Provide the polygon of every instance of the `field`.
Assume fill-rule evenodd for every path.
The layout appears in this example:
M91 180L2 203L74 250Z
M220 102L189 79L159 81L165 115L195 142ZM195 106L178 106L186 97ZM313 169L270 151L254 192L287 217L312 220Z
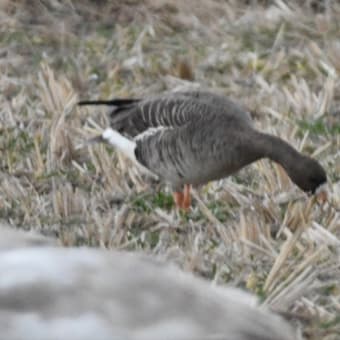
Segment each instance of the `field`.
M241 287L258 295L261 302L292 321L306 339L340 339L340 13L340 4L336 1L271 1L175 0L83 1L7 1L0 4L0 201L0 221L17 228L32 229L59 239L64 246L85 245L151 253L174 262L185 270L207 278L215 284ZM327 203L322 205L293 185L281 167L267 160L257 162L231 177L195 189L192 209L187 214L175 211L171 193L166 186L146 178L122 156L105 144L84 146L84 141L96 134L94 127L104 127L107 123L106 108L76 107L77 100L104 98L141 96L187 87L215 89L248 107L258 128L287 140L299 150L318 159L327 171L329 196Z

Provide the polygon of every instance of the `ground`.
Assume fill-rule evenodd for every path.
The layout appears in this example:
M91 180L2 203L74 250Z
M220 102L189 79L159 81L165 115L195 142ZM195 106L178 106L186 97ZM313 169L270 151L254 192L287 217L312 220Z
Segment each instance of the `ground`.
M7 1L0 4L0 166L0 220L17 228L32 229L59 239L64 246L83 245L140 251L167 258L184 268L221 285L228 284L241 287L258 295L263 303L292 320L306 339L338 339L340 335L340 154L340 4L336 1L228 1L216 0L178 1L174 0L116 1ZM82 146L83 141L95 134L93 126L104 127L107 122L106 108L80 108L75 105L78 99L142 96L185 86L202 87L222 92L250 109L257 128L285 139L302 152L318 159L328 173L329 202L321 205L294 186L279 166L266 160L259 161L231 177L211 183L195 190L192 210L186 214L175 212L170 190L165 185L148 180L124 158L106 145Z

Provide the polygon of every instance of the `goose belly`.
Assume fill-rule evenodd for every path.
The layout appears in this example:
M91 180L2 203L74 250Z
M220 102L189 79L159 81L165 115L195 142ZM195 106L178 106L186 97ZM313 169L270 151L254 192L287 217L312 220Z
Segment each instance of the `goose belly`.
M185 177L186 183L196 185L204 184L210 181L217 180L228 176L236 172L240 168L236 165L232 164L225 164L221 163L221 164L212 163L206 161L206 162L202 163L198 166L190 170Z
M166 169L159 175L162 177L174 187L180 187L186 184L199 185L226 177L238 171L241 167L239 160L235 160L231 158L227 159L218 159L212 155L206 155L199 160L193 160L189 157L182 162L180 169L172 172Z

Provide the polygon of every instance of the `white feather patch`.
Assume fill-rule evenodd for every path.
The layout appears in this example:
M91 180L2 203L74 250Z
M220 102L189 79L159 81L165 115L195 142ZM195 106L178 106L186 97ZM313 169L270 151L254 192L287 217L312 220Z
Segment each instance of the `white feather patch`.
M164 131L172 129L172 127L164 126L159 126L157 127L151 127L139 134L134 138L135 141L139 141L156 134L159 132L164 132Z
M136 142L130 140L111 128L107 128L103 133L102 136L104 140L111 144L115 147L121 152L134 162L137 162L135 155Z
M108 127L102 134L102 138L112 145L116 148L132 161L136 164L141 171L147 175L152 177L158 179L158 176L145 167L145 166L138 162L135 155L136 143L135 141L130 140L122 135L118 132Z

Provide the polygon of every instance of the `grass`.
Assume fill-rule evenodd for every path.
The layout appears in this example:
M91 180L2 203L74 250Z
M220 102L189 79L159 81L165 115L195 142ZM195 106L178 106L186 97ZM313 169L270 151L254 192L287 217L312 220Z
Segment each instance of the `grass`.
M329 127L324 123L322 119L318 119L314 121L309 121L303 120L299 121L298 124L302 132L308 131L312 134L317 135L325 135L329 134L331 135L338 136L340 133L340 123L338 122L337 122L333 124Z
M142 251L166 258L186 269L220 284L236 285L257 294L263 303L293 319L306 339L335 339L339 338L340 272L339 261L340 239L340 184L339 93L340 51L339 38L340 6L334 1L329 1L325 12L314 12L306 2L269 2L253 1L251 6L239 1L198 0L193 7L191 1L129 1L123 5L117 1L102 1L100 6L90 1L60 3L54 0L45 0L32 6L6 0L0 8L3 23L0 28L0 218L10 224L27 229L33 229L60 239L65 246L84 245ZM303 194L291 183L282 169L266 160L260 161L228 178L195 190L192 210L186 214L175 213L169 189L144 177L126 160L107 146L98 145L76 149L83 140L92 136L91 121L102 127L107 124L106 109L79 109L75 104L78 99L142 96L189 84L219 90L250 108L257 126L261 129L284 138L301 151L318 159L326 169L329 180L329 203L322 207ZM185 81L182 62L188 64L195 79Z

